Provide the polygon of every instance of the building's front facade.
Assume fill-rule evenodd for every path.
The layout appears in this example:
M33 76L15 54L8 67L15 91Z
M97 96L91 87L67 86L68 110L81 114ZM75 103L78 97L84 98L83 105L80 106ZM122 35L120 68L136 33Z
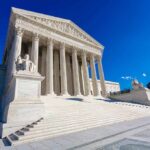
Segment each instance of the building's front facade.
M105 80L106 91L108 95L111 93L120 91L120 84L118 82L106 81ZM93 93L92 80L90 78L90 84L91 96ZM101 84L100 80L97 80L98 84L98 89L101 94Z
M71 21L69 20L53 17L16 8L12 8L7 38L6 46L3 59L3 63L6 68L5 79L5 85L0 105L1 107L1 116L0 120L1 130L0 132L2 137L9 134L17 129L16 126L21 127L28 123L34 121L40 117L43 117L43 112L44 106L40 99L40 95L55 96L87 96L92 94L94 96L106 96L108 92L107 90L102 63L102 59L104 47ZM97 78L96 74L95 63L98 63L98 70L100 77L100 82ZM88 69L90 65L92 76L91 82L90 84ZM90 91L92 86L92 92ZM4 123L8 124L3 125Z
M90 95L90 87L88 77L88 64L91 66L92 74L93 94L96 96L100 94L98 87L98 83L96 77L95 68L94 64L96 60L98 62L100 77L101 75L101 88L104 95L106 94L104 75L102 66L102 62L103 46L96 41L72 22L68 20L52 17L48 16L14 8L11 15L8 34L7 46L6 47L4 63L9 63L9 57L8 57L12 50L12 44L15 50L13 57L14 62L12 62L11 70L10 74L16 72L15 62L19 56L24 57L25 54L29 54L30 60L34 63L36 67L36 71L46 78L45 79L42 84L42 94L73 95Z

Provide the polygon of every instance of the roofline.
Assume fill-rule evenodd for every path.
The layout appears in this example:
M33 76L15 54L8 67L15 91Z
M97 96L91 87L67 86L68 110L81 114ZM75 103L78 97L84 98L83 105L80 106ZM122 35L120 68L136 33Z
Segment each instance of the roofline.
M35 16L33 15L37 16L37 15L41 17L43 17L47 19L51 19L54 20L52 19L60 21L67 23L69 23L74 26L89 37L90 38L98 45L96 46L100 46L100 48L103 52L104 50L104 46L96 40L90 35L76 24L72 21L68 19L61 18L52 16L51 15L47 15L45 14L32 11L18 8L14 7L11 7L11 13L14 14L12 13L16 14L14 13L20 13L21 12L23 14L27 14L25 15L30 14L32 15Z
M48 19L52 18L51 19L59 20L58 19L64 22L68 22L69 24L70 20L62 18L56 17L49 15L45 14L32 11L18 8L14 7L11 7L12 11L12 13L17 13L21 11L24 15L25 14L27 13L33 15L38 15L46 18Z
M116 85L120 85L120 83L118 82L109 81L105 80L105 83L116 84ZM98 79L96 80L100 82L100 79ZM89 78L90 81L93 81L91 80L93 79Z

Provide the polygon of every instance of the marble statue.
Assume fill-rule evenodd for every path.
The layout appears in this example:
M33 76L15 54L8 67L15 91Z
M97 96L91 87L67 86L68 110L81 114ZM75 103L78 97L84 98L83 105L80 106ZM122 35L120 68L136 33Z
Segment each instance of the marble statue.
M141 83L136 79L135 78L132 82L132 88L135 90L142 89L143 87L142 83Z
M17 71L22 70L34 73L35 71L36 73L36 67L33 62L29 60L29 55L27 54L26 53L23 60L21 57L22 56L18 56L16 63L16 67Z

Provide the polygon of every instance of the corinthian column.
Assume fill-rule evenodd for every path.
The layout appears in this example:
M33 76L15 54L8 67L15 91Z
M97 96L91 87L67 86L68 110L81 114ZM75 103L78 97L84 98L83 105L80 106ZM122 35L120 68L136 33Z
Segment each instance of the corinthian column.
M80 94L80 89L79 74L78 64L77 55L77 50L75 49L73 49L72 54L72 63L73 67L72 65L73 69L73 76L74 90L74 95L80 95L81 93Z
M39 47L39 39L38 34L34 34L32 38L32 44L31 57L32 62L36 65L36 71L38 71L38 61Z
M99 55L97 61L98 59L98 67L99 71L100 81L102 93L103 96L106 96L107 95L105 81L104 74L102 64L101 58Z
M21 28L16 28L15 33L15 35L12 48L12 54L11 52L12 58L12 63L13 63L12 68L12 72L13 74L16 70L16 66L15 63L18 57L18 55L19 57L21 53L21 49L22 41L23 32Z
M95 60L93 55L92 53L90 59L90 63L92 74L92 78L93 92L94 96L96 96L100 94L100 93L98 89L98 85L96 75L95 64Z
M90 95L90 87L89 80L88 69L86 57L86 53L84 51L82 54L82 65L83 71L83 75L84 83L83 81L84 85L84 94L86 95Z
M54 91L53 86L54 83L53 78L53 40L51 39L49 39L47 45L47 52L46 63L47 61L46 66L47 66L46 71L46 93L52 95L54 95Z
M67 83L67 79L66 66L66 62L65 47L65 43L61 43L60 48L60 67L61 81L61 95L68 95Z

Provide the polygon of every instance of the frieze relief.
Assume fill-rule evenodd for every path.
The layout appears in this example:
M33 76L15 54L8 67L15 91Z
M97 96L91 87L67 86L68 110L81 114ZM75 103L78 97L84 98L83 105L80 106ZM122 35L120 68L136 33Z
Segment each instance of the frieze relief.
M37 22L45 25L52 28L62 32L70 35L80 39L94 44L98 46L98 45L95 41L90 38L92 37L87 37L87 35L86 35L74 27L74 26L67 22L63 22L56 20L52 20L38 17L25 15L24 17L29 18L27 19L31 19Z
M74 46L78 48L83 49L90 52L97 54L98 54L102 55L99 53L101 53L100 49L95 48L95 46L90 46L90 43L89 45L85 44L83 45L85 46L80 46L80 44L78 44L78 42L73 39L72 38L72 43L71 41L71 37L69 41L67 41L67 38L63 37L64 38L59 37L57 32L51 31L49 31L49 30L45 28L41 28L36 25L37 24L31 23L30 23L26 21L21 18L18 18L16 21L15 27L17 28L19 27L25 30L29 31L33 33L36 33L40 35L48 38L52 38L57 41L62 42L64 42L69 45Z

